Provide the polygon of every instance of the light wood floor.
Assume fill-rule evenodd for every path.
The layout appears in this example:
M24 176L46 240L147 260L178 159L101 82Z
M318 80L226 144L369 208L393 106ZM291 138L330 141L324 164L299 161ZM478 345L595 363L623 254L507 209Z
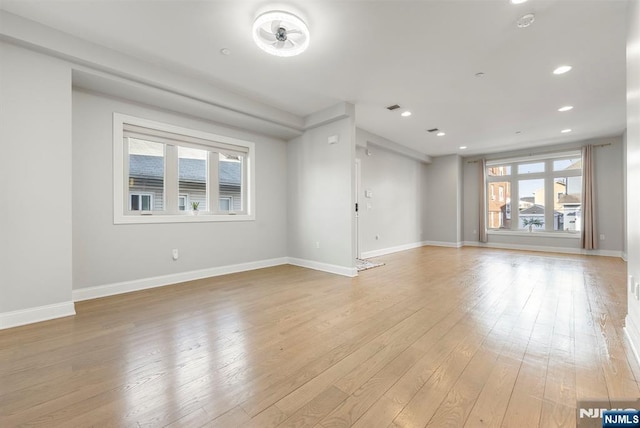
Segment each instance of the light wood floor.
M350 279L292 266L282 266L79 303L76 316L0 332L0 427L20 426L276 427L387 427L576 426L576 399L639 398L639 370L622 331L626 311L625 264L619 259L469 248L457 249L426 247L379 258L387 265L362 272L358 278Z

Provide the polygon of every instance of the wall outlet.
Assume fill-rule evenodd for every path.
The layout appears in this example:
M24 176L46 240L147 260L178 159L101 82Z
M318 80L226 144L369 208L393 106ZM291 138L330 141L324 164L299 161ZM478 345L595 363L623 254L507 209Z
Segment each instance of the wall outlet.
M173 249L172 252L172 257L174 261L178 260L179 256L179 254L178 249Z

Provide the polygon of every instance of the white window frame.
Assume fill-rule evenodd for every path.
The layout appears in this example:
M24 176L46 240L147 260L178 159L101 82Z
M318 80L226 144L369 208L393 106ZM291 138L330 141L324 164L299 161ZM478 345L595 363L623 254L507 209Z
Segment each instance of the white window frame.
M113 113L113 176L114 190L113 194L114 224L211 222L230 221L255 221L255 144L249 141L190 129L118 113ZM200 211L198 216L191 215L189 211L178 211L178 180L167 180L167 168L177 169L177 146L166 145L168 152L172 152L165 159L165 211L129 211L128 170L128 146L124 133L125 124L177 134L185 138L185 142L180 141L179 146L206 148L210 153L231 152L235 146L242 151L245 158L242 176L242 189L245 194L243 212L219 212L217 202L211 211ZM211 190L208 201L218 201L217 187L217 162L210 162L216 165L209 168L209 181ZM176 166L170 165L173 161L174 154L176 159Z
M149 210L141 210L143 209L136 210L132 210L131 207L131 197L135 195L141 198L144 196L149 196L150 200L150 205L148 206L153 207L154 198L154 194L153 193L145 192L129 192L128 209L129 211L142 212L146 212Z
M234 201L232 196L228 197L227 196L223 197L219 197L218 200L218 208L219 210L220 202L220 201L225 200L227 200L229 204L229 210L220 210L223 212L233 212L233 203Z
M486 169L484 172L488 188L495 182L509 182L511 189L511 229L487 229L487 234L504 235L512 235L533 236L530 232L518 228L520 217L518 202L520 200L518 184L520 180L539 179L544 179L545 199L545 229L532 234L536 236L580 238L580 232L562 231L553 231L554 218L554 209L550 210L546 207L553 207L555 194L553 182L560 175L564 177L583 176L583 169L556 171L552 170L554 161L581 157L581 151L572 150L570 151L537 155L515 158L488 160L486 164L487 168L501 166L510 166L511 175L489 176ZM545 172L518 174L518 164L540 163L545 162ZM484 218L489 218L487 213ZM512 206L516 203L516 209Z
M178 197L178 211L188 211L190 205L189 198L188 194L179 194ZM184 198L185 201L184 208L185 206L184 210L180 210L180 202L179 204L180 198Z

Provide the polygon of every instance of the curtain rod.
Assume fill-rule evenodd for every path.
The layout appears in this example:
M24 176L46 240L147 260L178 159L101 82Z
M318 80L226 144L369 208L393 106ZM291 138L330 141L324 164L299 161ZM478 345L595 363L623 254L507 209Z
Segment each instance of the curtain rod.
M545 154L561 153L562 152L570 151L573 149L564 149L560 150L546 151L534 153L527 153L519 155L515 155L512 157L516 157L523 156L521 157L530 156L535 156ZM611 143L602 143L604 144L600 144L592 145L593 148L598 148L603 147L610 146L613 144ZM477 160L470 160L465 163L477 163L481 160L479 159L475 159ZM498 160L501 158L497 158L495 159L490 159L493 160ZM578 149L577 147L576 150Z

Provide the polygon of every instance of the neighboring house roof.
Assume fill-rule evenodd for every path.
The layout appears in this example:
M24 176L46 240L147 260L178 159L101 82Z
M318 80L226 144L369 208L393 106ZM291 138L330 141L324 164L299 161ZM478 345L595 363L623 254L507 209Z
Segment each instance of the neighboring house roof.
M522 218L522 216L533 215L543 215L545 211L545 210L544 206L536 204L534 204L534 205L526 209L520 211L519 214ZM560 215L562 214L557 211L553 211L555 215Z
M521 197L520 200L522 202L531 203L532 205L535 201L535 197L533 196L528 196L526 197Z
M129 171L131 176L145 178L162 178L164 174L163 161L165 160L159 156L137 155L130 155L129 160ZM182 158L179 163L179 175L181 180L199 182L206 182L206 160ZM237 162L220 161L219 164L219 175L220 183L230 185L240 185L241 181L241 164Z
M576 195L564 194L563 194L558 197L558 203L563 204L580 204L581 202L581 197Z
M535 204L530 207L520 211L520 216L527 215L545 214L544 213L544 206L538 205L539 204Z

